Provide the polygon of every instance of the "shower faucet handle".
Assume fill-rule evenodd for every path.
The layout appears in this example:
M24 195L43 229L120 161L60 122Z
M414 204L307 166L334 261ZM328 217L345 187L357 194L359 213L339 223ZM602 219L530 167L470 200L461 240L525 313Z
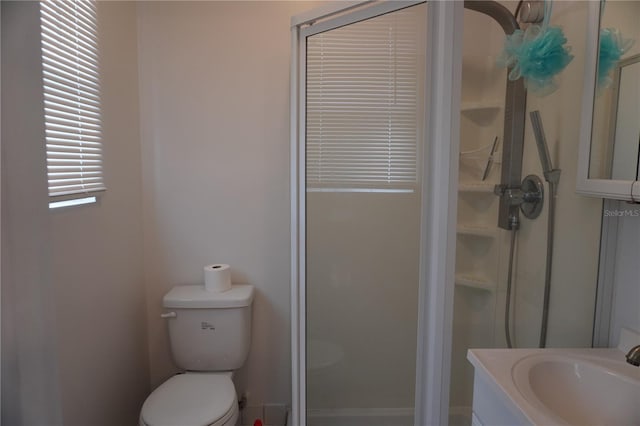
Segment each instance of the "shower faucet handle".
M560 179L561 171L560 169L552 169L552 170L544 172L544 176L546 181L554 184L558 184Z
M505 192L507 187L506 184L496 184L493 191L495 195L501 197L503 196Z
M523 203L526 199L528 194L524 193L520 187L509 187L505 184L496 184L494 188L494 194L500 197L506 197L508 200L510 205L519 205Z
M534 219L539 216L544 200L544 189L541 179L534 175L529 175L523 179L521 186L510 187L505 184L499 184L494 187L494 193L502 199L505 199L509 207L518 206L524 215L530 219Z
M494 188L494 194L502 198L505 197L509 200L509 205L520 205L525 201L526 195L521 189L520 187L509 187L505 184L496 184Z
M525 202L527 197L527 193L523 192L521 188L507 188L504 194L508 199L510 206L518 206Z

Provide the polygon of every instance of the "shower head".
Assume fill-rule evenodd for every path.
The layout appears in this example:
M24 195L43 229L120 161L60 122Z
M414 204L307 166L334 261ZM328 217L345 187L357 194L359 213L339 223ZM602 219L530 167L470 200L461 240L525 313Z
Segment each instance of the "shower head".
M542 122L539 111L538 110L530 112L530 117L531 121L542 168L545 175L553 171L553 166L551 161L548 147Z

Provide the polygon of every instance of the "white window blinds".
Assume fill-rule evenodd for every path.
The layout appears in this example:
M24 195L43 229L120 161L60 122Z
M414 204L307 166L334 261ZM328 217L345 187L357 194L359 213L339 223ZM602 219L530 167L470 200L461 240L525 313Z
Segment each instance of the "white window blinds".
M411 189L417 180L417 151L419 112L419 76L420 58L425 58L420 50L420 25L424 19L412 9L406 9L308 37L307 42L306 75L306 163L307 186L311 189Z
M98 64L96 8L94 1L40 1L43 74L49 197L76 195L80 197L88 193L104 190L102 162L100 94Z

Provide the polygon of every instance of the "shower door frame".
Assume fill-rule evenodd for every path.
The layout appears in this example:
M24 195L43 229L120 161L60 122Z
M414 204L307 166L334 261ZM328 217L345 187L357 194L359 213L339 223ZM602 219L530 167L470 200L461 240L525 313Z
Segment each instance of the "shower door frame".
M421 163L421 197L420 258L414 425L418 426L446 424L449 408L449 391L455 258L459 141L459 122L462 50L462 24L463 2L429 1L425 18L427 26L425 100L425 127ZM291 299L292 423L296 426L306 426L306 229L305 136L306 37L424 2L425 1L335 1L291 18L291 59L290 126L291 148Z

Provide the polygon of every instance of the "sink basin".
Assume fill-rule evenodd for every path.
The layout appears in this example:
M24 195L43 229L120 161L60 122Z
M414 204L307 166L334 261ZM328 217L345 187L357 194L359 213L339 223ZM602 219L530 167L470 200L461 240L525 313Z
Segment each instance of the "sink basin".
M548 418L549 422L555 424L586 425L640 425L640 368L631 366L621 361L566 355L544 354L536 354L520 359L512 368L513 381L520 393L529 404Z

